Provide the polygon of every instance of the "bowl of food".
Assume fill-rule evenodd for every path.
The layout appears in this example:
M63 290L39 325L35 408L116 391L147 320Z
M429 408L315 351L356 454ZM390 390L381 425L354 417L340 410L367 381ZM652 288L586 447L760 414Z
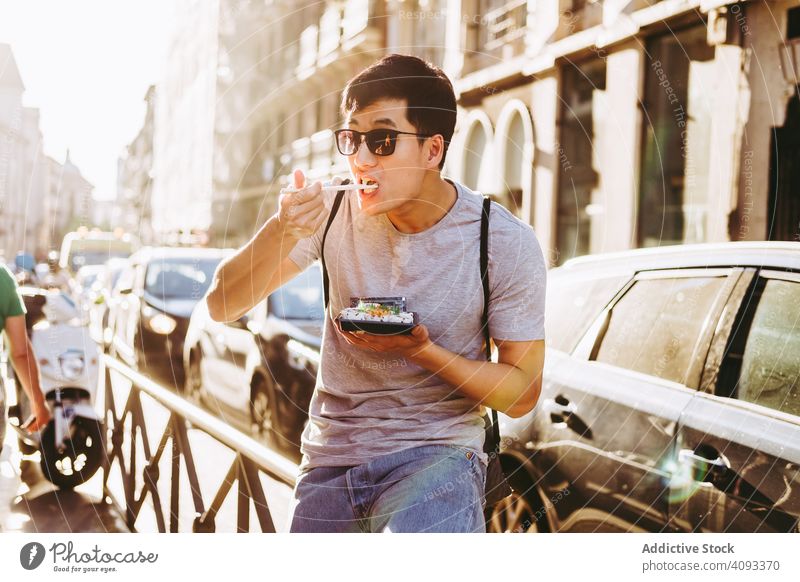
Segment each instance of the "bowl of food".
M342 310L337 317L338 326L344 331L361 331L381 335L408 334L418 322L417 313L406 311L406 297L350 297L350 306Z

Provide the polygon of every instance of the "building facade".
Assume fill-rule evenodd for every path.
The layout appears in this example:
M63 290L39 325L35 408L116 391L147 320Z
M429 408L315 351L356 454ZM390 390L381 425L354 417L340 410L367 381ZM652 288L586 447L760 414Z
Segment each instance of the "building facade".
M64 236L82 226L88 228L94 226L95 215L93 209L93 194L94 187L82 174L80 170L72 161L68 150L63 164L48 156L45 158L47 167L45 192L43 202L43 219L39 230L38 247L43 259L48 250L60 250Z
M181 203L183 221L197 218L186 208L203 204L209 220L191 225L210 229L215 245L236 246L248 239L276 208L278 189L289 182L292 169L302 168L312 180L348 173L346 161L336 153L331 132L338 125L341 90L348 79L387 52L413 53L441 66L454 82L459 104L458 126L448 153L445 174L495 198L533 226L553 266L577 255L681 243L763 239L793 239L800 236L798 117L800 110L797 90L800 55L800 9L794 1L738 2L723 0L388 0L235 2L219 0L214 24L199 28L213 30L213 81L205 80L202 114L192 131L167 140L176 151L195 139L205 139L200 157L183 163L201 164L192 179L203 179ZM185 84L171 93L189 96L196 87L195 75L184 75ZM180 175L183 167L177 158L160 166ZM178 190L156 188L156 199Z
M64 233L78 225L91 225L91 198L93 187L83 176L67 155L63 164L44 154L39 109L22 106L22 98L25 88L9 45L0 43L0 252L6 261L11 261L18 252L31 253L42 260L50 249L59 249Z
M22 106L22 96L25 89L20 73L9 45L0 43L0 250L8 262L19 252L38 253L38 233L43 220L42 207L47 175L47 166L42 150L42 136L39 126L39 110Z
M444 53L444 30L418 29L398 16L405 3L379 0L355 0L344 2L269 0L258 2L237 2L226 0L200 6L186 0L180 9L190 15L175 28L165 79L159 87L156 101L153 197L153 229L164 238L176 231L208 231L212 244L235 247L246 241L277 208L278 190L288 182L291 171L301 167L312 181L348 172L346 161L336 153L332 130L338 126L341 91L348 79L388 52L403 51L442 61ZM183 118L182 108L195 117ZM187 23L201 19L202 26ZM193 44L205 42L202 50ZM188 68L187 60L196 62Z
M217 105L218 138L215 156L217 166L212 239L225 246L238 245L250 238L267 218L277 210L278 189L288 183L291 172L300 167L312 181L347 172L346 161L336 153L332 132L339 123L339 106L342 88L349 78L387 52L386 5L382 2L357 0L352 2L284 1L271 2L250 12L225 10L226 34L222 39L220 53L225 55L229 83Z
M114 203L115 210L106 218L110 224L121 227L127 232L134 232L142 243L149 244L155 239L152 226L152 216L154 161L154 149L156 86L149 86L144 98L146 109L142 127L131 143L126 146L118 161L117 184L117 194Z
M219 2L215 0L179 0L173 4L175 27L168 44L168 53L163 77L157 87L153 152L152 228L156 239L164 240L195 228L208 228L211 221L215 101L217 97Z
M450 15L466 41L463 60L451 70L464 109L449 169L453 176L502 200L534 227L553 265L578 255L650 246L735 240L798 239L800 215L797 168L800 161L797 90L799 10L795 2L658 1L578 0L461 1L461 16Z

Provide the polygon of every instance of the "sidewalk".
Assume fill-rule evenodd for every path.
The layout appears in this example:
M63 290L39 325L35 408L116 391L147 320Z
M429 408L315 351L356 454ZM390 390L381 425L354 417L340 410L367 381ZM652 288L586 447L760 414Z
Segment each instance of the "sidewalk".
M102 499L102 473L98 472L91 480L72 491L58 489L44 478L38 463L38 454L23 458L17 448L16 435L13 429L8 431L0 461L0 532L40 533L95 532L112 533L129 531L117 510Z

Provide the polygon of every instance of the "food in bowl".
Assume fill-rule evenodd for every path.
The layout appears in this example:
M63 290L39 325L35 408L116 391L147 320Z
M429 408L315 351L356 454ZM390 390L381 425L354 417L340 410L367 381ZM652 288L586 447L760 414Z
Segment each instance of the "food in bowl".
M406 297L351 297L351 305L341 311L337 318L340 328L344 331L364 331L370 333L382 335L405 334L409 333L417 323L417 317L415 313L406 311Z

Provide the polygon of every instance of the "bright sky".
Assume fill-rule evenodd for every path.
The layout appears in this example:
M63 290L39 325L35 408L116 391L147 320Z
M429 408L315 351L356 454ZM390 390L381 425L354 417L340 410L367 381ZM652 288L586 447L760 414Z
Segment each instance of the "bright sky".
M171 14L168 0L0 0L0 41L10 45L26 88L23 98L23 105L40 108L45 153L62 162L68 147L72 161L95 187L94 197L105 199L116 196L117 158L124 147L136 136L144 120L145 107L143 99L149 85L157 83L162 71Z

